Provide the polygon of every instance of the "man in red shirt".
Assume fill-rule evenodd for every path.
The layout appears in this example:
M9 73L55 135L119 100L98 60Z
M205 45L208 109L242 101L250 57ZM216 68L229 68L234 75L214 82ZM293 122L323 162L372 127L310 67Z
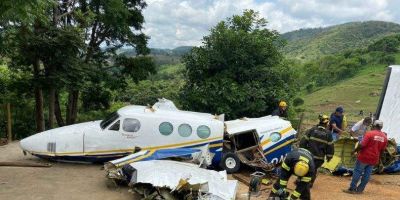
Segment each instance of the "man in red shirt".
M344 190L344 192L354 194L359 194L363 192L369 180L369 178L372 172L373 167L378 164L381 155L384 151L386 147L387 143L387 137L385 133L381 131L383 126L383 122L379 120L375 120L373 124L372 130L367 132L364 137L362 141L355 150L357 152L358 150L358 155L355 167L354 167L352 179L349 190ZM361 177L360 185L358 183Z

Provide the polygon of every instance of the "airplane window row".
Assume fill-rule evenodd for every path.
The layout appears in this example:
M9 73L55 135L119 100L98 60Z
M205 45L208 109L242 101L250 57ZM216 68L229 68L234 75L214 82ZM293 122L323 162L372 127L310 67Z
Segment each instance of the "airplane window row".
M173 133L173 126L171 123L167 122L162 122L159 126L159 130L161 134L167 136ZM181 124L178 128L178 132L180 136L185 137L189 137L192 133L192 127L188 124ZM210 129L208 126L202 125L197 128L197 134L200 138L205 139L209 137L211 133Z
M140 130L141 125L139 120L131 118L127 118L123 120L122 129L127 132L136 132ZM159 126L159 132L163 135L167 136L173 133L173 125L169 122L162 122ZM178 128L178 132L180 136L185 137L189 137L192 133L192 127L188 124L181 124ZM211 133L210 129L207 125L202 125L197 128L197 134L199 138L205 139L209 137ZM114 124L110 126L109 130L119 131L120 125L120 120L117 120Z

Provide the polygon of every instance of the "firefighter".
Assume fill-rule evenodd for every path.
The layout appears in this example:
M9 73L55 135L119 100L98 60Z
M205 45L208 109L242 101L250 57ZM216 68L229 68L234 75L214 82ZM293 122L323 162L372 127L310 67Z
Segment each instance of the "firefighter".
M325 162L325 158L329 162L332 158L334 153L334 149L333 140L331 133L327 130L329 123L329 117L326 115L319 115L319 124L316 126L308 130L305 135L301 140L299 146L300 148L304 148L310 151L313 155L314 162L315 166L315 170L314 175L311 182L310 187L312 187L316 178L317 173L317 169Z
M268 199L274 200L281 199L279 200L288 199L298 199L307 200L311 199L310 194L310 189L309 185L311 181L314 174L315 168L312 155L307 149L299 148L288 153L282 163L279 178L272 187L270 195ZM287 183L289 179L293 175L298 177L297 181L296 188L289 196L286 191Z
M284 118L288 118L287 109L287 103L284 101L280 101L278 105L279 105L278 108L277 108L273 111L271 115L274 116L278 116Z

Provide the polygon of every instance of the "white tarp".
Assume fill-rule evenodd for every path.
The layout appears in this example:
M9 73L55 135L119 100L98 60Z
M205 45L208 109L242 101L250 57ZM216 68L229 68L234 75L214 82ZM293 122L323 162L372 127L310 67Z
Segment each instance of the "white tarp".
M396 142L400 142L400 85L400 66L391 66L391 72L390 77L382 105L380 114L379 119L383 121L383 131L387 133L389 138L395 138Z
M228 180L227 175L225 171L217 172L217 171L200 168L196 165L189 163L165 160L153 160L151 161L144 161L132 163L130 165L137 170L136 177L132 177L131 183L149 183L156 187L167 187L173 190L179 185L180 180L186 180L191 185L200 184L202 192L210 194L213 199L234 200L236 195L237 185L237 180Z

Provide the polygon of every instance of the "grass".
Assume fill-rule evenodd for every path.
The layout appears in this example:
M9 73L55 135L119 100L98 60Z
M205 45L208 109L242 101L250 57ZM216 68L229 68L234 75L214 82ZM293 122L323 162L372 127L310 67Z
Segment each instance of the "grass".
M375 66L368 66L361 71L354 77L340 82L332 86L326 86L310 94L306 94L301 97L305 100L305 104L300 107L305 110L306 118L305 116L306 121L312 121L312 123L316 123L318 114L322 113L328 115L333 112L336 107L340 105L344 107L347 118L349 122L355 122L361 119L363 117L358 115L361 109L364 111L364 115L368 115L370 113L375 113L386 74L386 66L380 65Z

